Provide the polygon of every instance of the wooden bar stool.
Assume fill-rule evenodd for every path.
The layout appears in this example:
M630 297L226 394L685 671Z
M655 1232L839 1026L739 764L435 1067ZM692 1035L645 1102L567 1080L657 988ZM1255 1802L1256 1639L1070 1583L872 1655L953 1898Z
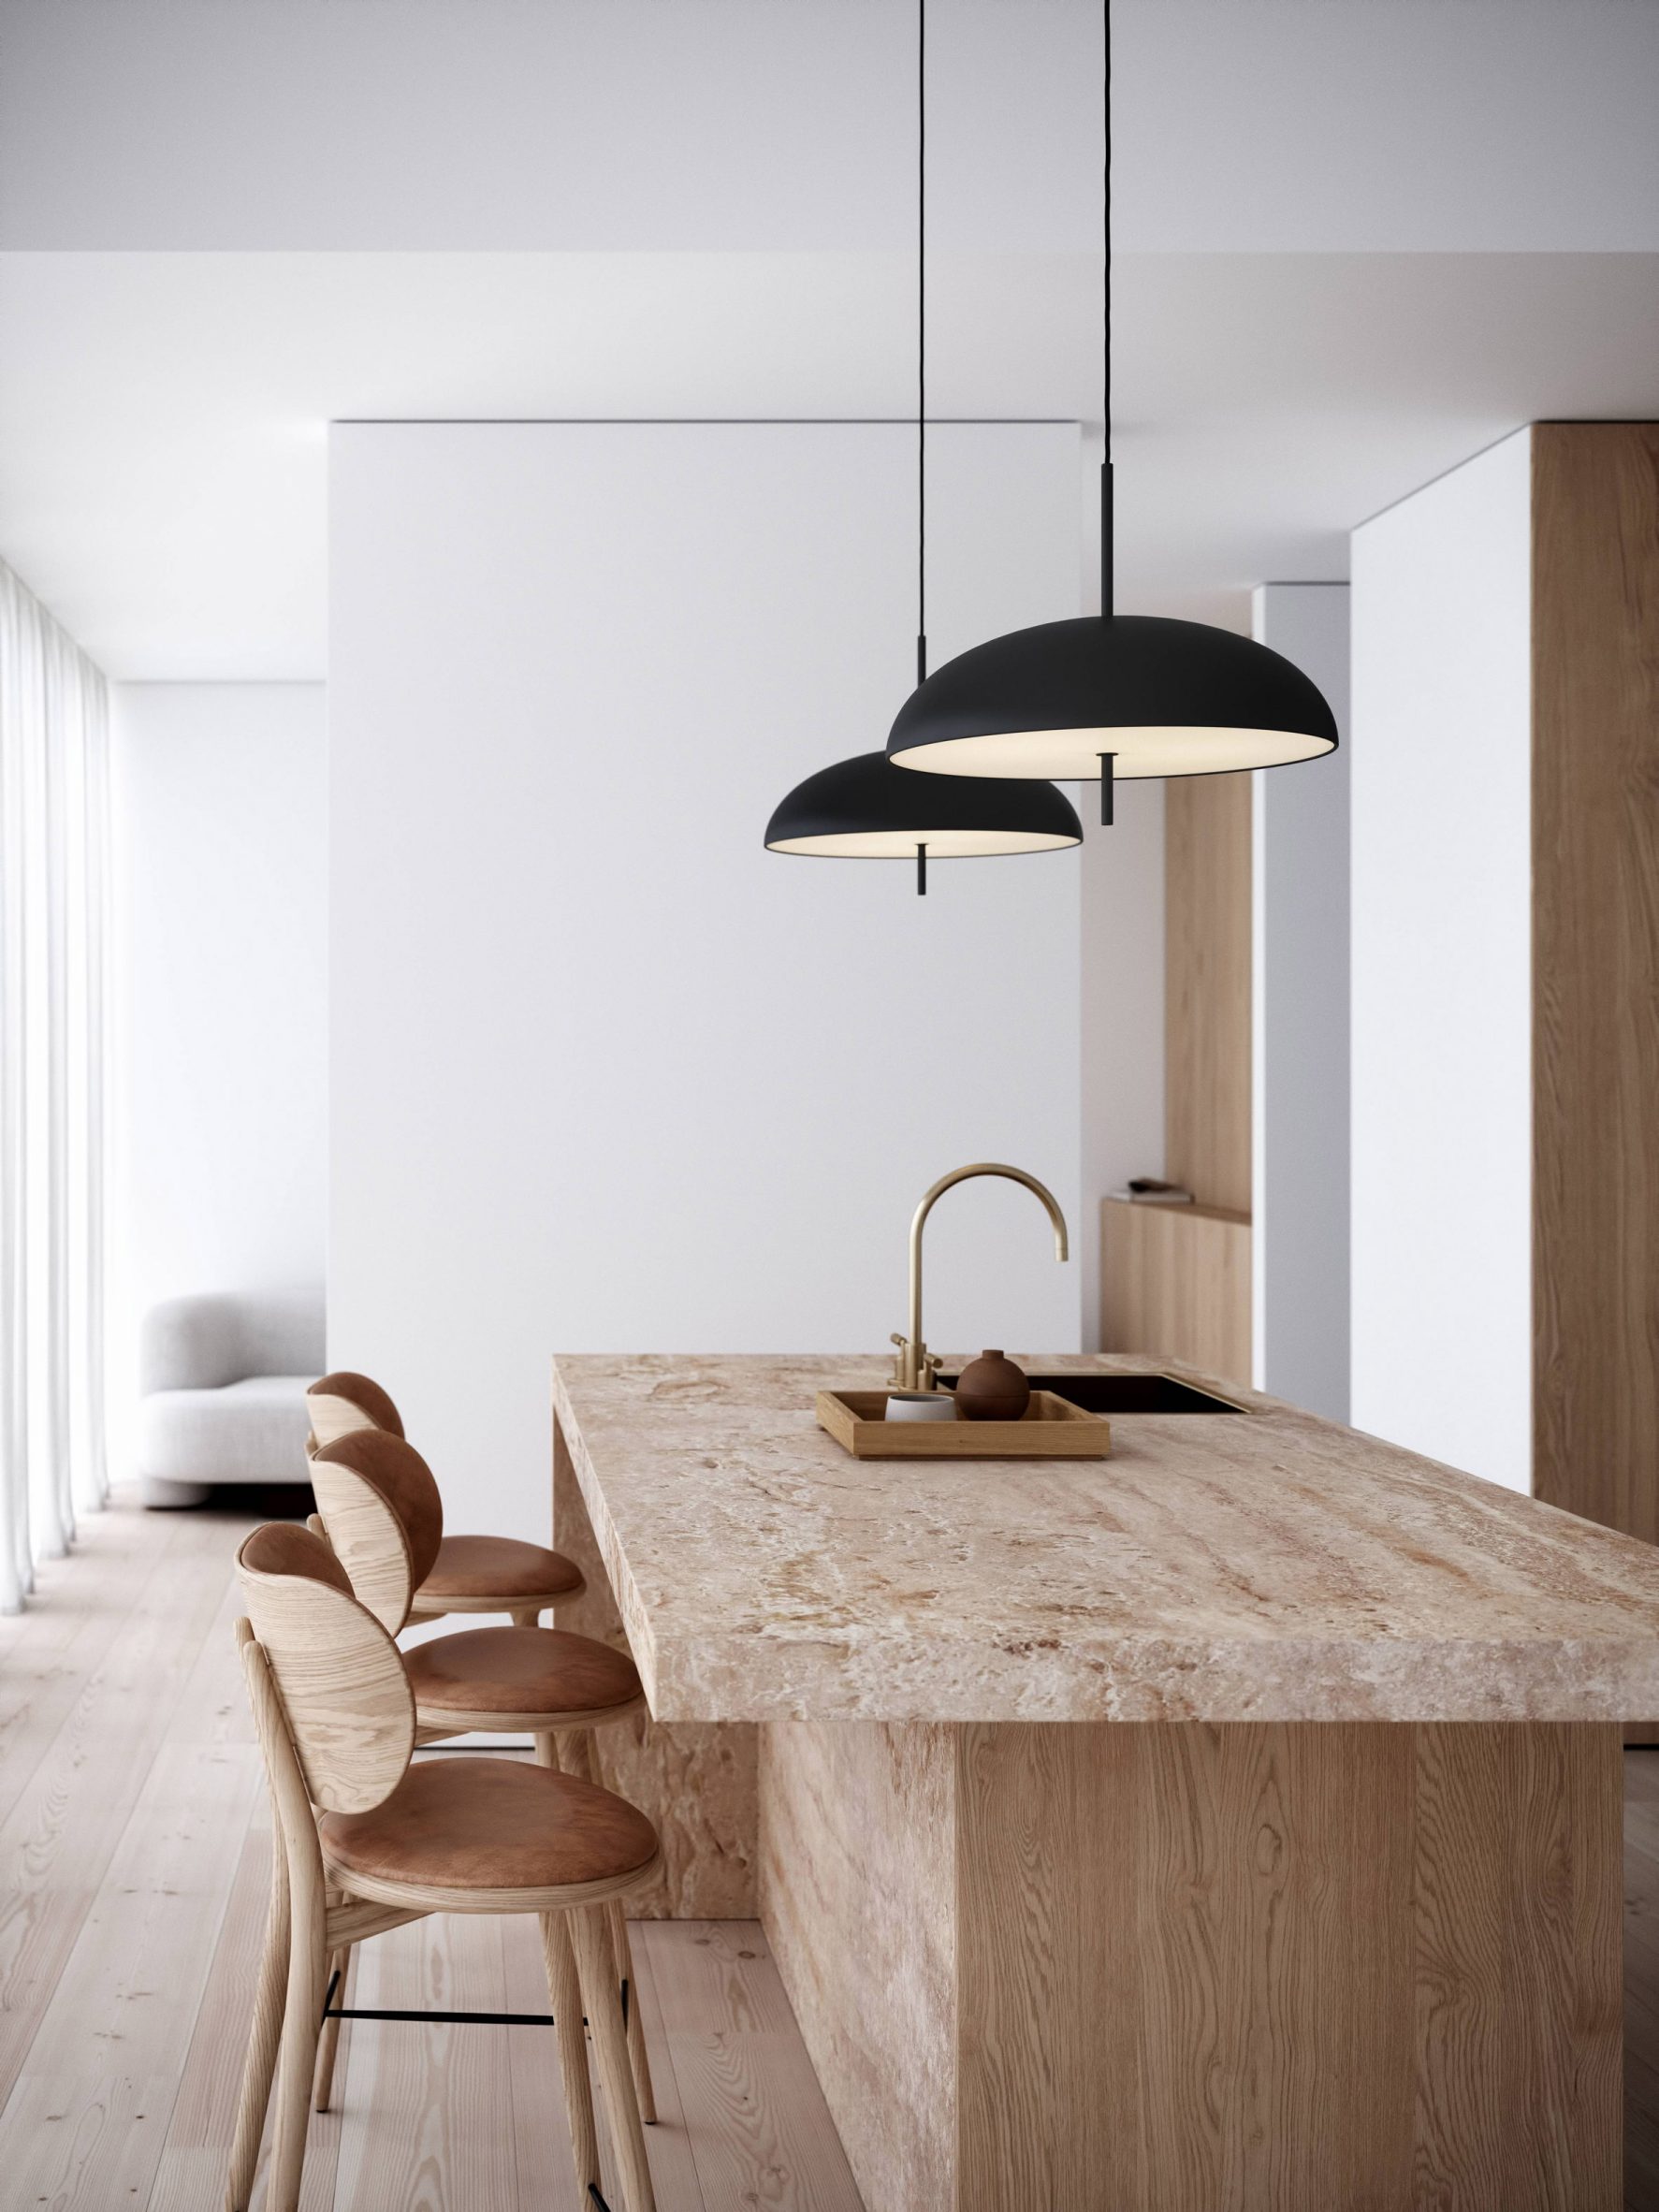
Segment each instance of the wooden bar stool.
M344 1568L314 1533L287 1524L266 1524L243 1543L237 1563L249 1616L236 1625L276 1815L271 1902L228 2178L228 2212L245 2212L280 2053L266 2212L298 2212L314 2061L329 1990L329 1959L345 1946L438 1911L539 1914L578 2189L604 2212L582 2016L589 2028L627 2212L655 2212L621 2008L606 1905L650 1881L661 1860L656 1834L646 1816L616 1796L553 1769L487 1758L412 1766L417 1714L401 1657L386 1629L351 1593Z
M400 1653L415 1698L419 1742L427 1743L475 1730L531 1733L538 1765L598 1784L590 1739L596 1728L647 1710L639 1677L631 1657L596 1639L537 1625L467 1629L433 1638ZM357 1598L394 1638L410 1621L412 1597L442 1539L442 1504L435 1478L417 1450L386 1429L358 1429L319 1447L312 1460L312 1478L324 1535ZM656 2117L641 2008L629 1998L635 1985L625 1914L618 1900L609 1914L637 2096L648 2123ZM317 2075L318 2109L326 2108L330 2087L334 2036L326 2038Z
M576 1564L556 1550L519 1539L484 1535L441 1535L435 1554L413 1597L409 1618L425 1621L452 1613L508 1613L517 1625L534 1625L543 1611L577 1595L586 1585ZM389 1394L371 1378L346 1370L327 1375L310 1387L307 1393L313 1449L359 1430L382 1431L400 1439L406 1435L402 1419Z

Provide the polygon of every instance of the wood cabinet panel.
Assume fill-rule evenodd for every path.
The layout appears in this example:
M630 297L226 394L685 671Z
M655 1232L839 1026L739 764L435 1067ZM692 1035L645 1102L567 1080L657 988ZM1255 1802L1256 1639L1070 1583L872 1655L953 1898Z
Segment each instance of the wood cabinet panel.
M1247 1213L1252 1205L1251 1084L1252 1080L1252 781L1249 774L1174 779L1166 784L1166 1175L1187 1186L1202 1203Z
M1546 1500L1650 1541L1659 1540L1659 424L1540 424L1533 429L1534 1491Z
M1169 1207L1106 1200L1101 1214L1102 1348L1172 1358L1248 1387L1252 1375L1251 1225L1246 1215L1197 1206Z

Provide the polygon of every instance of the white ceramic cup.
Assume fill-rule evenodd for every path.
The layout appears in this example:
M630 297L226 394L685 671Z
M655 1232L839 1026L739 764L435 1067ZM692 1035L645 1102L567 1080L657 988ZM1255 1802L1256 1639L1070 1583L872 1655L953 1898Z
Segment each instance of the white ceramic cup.
M886 1401L885 1419L890 1421L953 1421L958 1418L953 1395L943 1390L911 1395L890 1391Z

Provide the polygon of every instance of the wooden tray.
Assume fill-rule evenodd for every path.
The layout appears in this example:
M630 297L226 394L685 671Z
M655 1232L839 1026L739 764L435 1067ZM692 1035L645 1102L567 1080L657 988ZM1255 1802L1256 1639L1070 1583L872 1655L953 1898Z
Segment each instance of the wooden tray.
M884 1417L887 1391L823 1391L816 1395L817 1422L851 1455L861 1459L1101 1459L1111 1452L1110 1422L1048 1391L1034 1391L1026 1415L1018 1421L887 1421Z

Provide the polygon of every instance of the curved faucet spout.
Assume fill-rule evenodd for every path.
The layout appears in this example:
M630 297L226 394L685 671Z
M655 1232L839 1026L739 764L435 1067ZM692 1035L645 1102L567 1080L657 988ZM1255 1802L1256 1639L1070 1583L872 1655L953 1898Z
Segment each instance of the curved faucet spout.
M1068 1236L1063 1214L1052 1193L1038 1179L1022 1170L1003 1163L982 1162L967 1165L939 1178L924 1196L912 1219L910 1240L910 1332L907 1338L895 1334L891 1340L900 1348L893 1382L897 1389L934 1390L938 1361L925 1348L922 1322L923 1234L927 1216L938 1199L953 1186L974 1177L994 1176L1017 1182L1031 1190L1044 1205L1054 1229L1056 1259L1065 1262L1069 1258Z

